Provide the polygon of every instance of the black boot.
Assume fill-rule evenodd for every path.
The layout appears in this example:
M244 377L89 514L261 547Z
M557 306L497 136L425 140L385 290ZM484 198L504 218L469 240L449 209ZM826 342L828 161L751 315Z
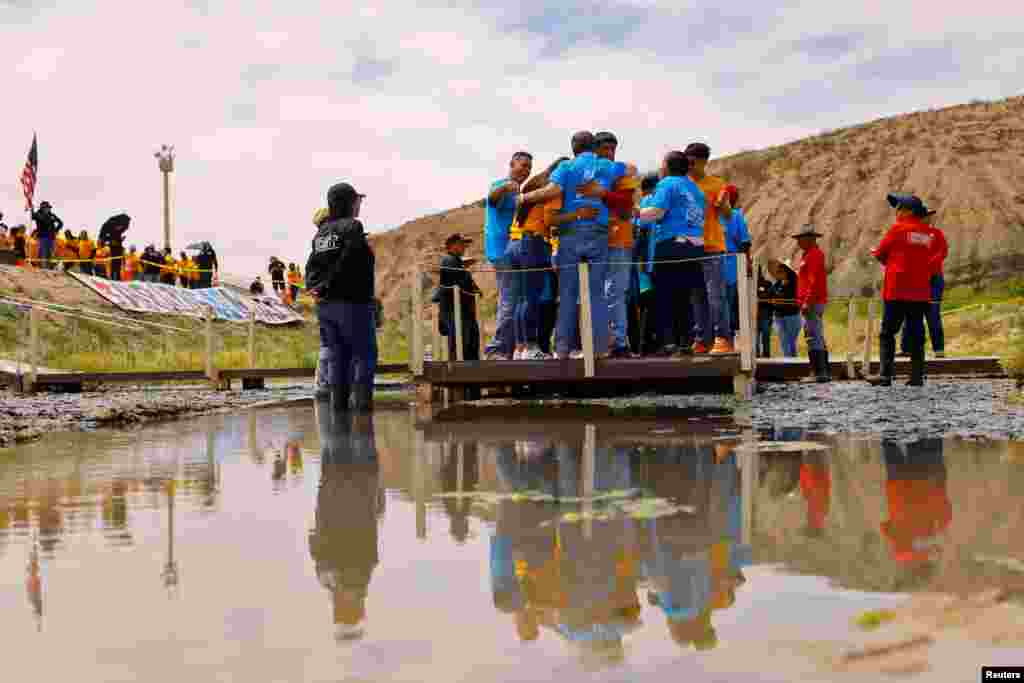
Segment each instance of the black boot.
M915 386L917 387L924 386L925 360L925 352L923 346L911 352L911 368L910 379L907 383L907 386Z
M333 385L330 387L331 405L332 411L336 413L347 412L350 410L349 404L351 392L351 387L347 384L341 385Z
M353 411L357 413L368 413L373 411L373 388L364 382L356 386L352 393L352 403Z
M831 371L829 358L829 354L827 350L824 350L815 352L817 360L815 369L816 373L816 383L827 383L831 382Z
M875 386L879 386L888 387L892 386L894 374L895 354L895 340L884 337L880 337L880 366L879 375L868 378L868 382Z

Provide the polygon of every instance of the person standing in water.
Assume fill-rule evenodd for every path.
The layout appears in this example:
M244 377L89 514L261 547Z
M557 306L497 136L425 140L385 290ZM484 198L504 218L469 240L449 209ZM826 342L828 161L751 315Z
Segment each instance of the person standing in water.
M352 387L374 379L360 376L370 369L374 328L374 282L375 258L362 224L358 219L364 196L348 183L339 183L328 190L327 197L329 216L318 228L306 266L308 290L315 296L320 324L321 345L326 347L329 366L328 387L332 407L336 411L348 410Z

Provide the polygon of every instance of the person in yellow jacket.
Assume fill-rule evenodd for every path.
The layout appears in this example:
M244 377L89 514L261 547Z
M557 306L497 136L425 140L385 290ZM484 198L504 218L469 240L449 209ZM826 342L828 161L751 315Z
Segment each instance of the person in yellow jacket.
M81 230L77 243L78 253L78 257L81 261L79 264L79 271L84 274L89 275L94 275L94 256L95 244L90 238L86 230Z
M170 247L164 247L163 265L160 266L160 283L174 286L177 276L177 264L174 258Z
M191 274L195 267L193 262L188 256L185 251L182 251L176 265L177 269L178 280L181 287L187 289L191 288Z
M38 261L39 255L39 240L34 236L30 235L27 242L28 263L33 267L40 267L40 262Z
M140 257L137 252L137 248L133 245L124 258L124 266L122 269L122 281L132 281L140 279L141 273L141 268Z
M64 261L64 271L70 270L72 266L77 265L78 261L78 240L70 230L66 230L63 239L57 240L61 244L60 251L61 257Z
M189 265L188 279L190 288L195 289L199 288L200 274L200 268L195 258L189 257L188 261Z

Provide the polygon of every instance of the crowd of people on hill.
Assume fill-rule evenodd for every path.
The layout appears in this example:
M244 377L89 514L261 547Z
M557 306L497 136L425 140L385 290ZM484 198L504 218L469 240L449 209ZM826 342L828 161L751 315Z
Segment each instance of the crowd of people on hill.
M125 236L131 225L131 217L123 213L111 217L103 223L94 240L87 229L82 229L76 236L71 229L65 229L63 220L53 212L52 204L45 201L31 215L36 227L31 231L24 225L6 226L0 212L0 252L11 252L15 266L48 269L76 270L85 275L116 281L133 281L159 283L191 289L212 287L219 267L215 250L209 242L202 242L191 256L185 249L176 258L169 246L162 249L151 243L140 253L134 244L125 250Z

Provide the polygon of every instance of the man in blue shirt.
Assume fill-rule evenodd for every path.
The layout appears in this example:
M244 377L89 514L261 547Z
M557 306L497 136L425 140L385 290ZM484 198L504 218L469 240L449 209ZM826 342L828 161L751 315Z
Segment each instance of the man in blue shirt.
M629 171L627 165L599 158L595 153L596 143L594 135L588 131L580 131L572 137L573 160L562 163L551 175L549 185L520 197L523 203L533 203L545 201L561 193L563 197L562 213L590 210L583 217L559 228L559 247L556 266L559 270L559 303L556 339L556 352L559 359L583 357L581 350L572 348L579 329L579 319L576 304L579 298L578 264L583 261L590 263L589 283L590 287L592 327L595 353L600 357L607 357L609 344L608 309L604 287L608 265L608 209L601 200L611 187Z
M729 196L729 202L733 209L730 219L725 228L726 249L729 254L743 253L747 259L751 244L751 238L745 218L738 205L739 199L738 188L730 183L725 189ZM736 256L726 256L723 265L723 273L726 284L729 320L734 339L739 331L738 285ZM748 262L748 276L752 273Z
M514 347L513 310L514 302L511 297L515 274L506 256L506 250L509 240L509 230L514 218L521 185L529 178L532 168L532 157L529 153L520 151L511 158L509 176L492 182L485 202L486 216L484 235L486 258L495 267L499 301L497 309L495 336L485 348L485 360L511 360Z
M659 174L661 178L647 206L639 211L638 217L641 224L658 223L650 232L648 250L648 270L653 272L655 295L655 323L658 331L659 355L670 356L691 351L694 309L700 305L704 290L702 265L700 260L679 262L685 259L699 259L704 256L703 244L705 203L703 193L688 175L688 158L680 151L671 151L664 157Z

